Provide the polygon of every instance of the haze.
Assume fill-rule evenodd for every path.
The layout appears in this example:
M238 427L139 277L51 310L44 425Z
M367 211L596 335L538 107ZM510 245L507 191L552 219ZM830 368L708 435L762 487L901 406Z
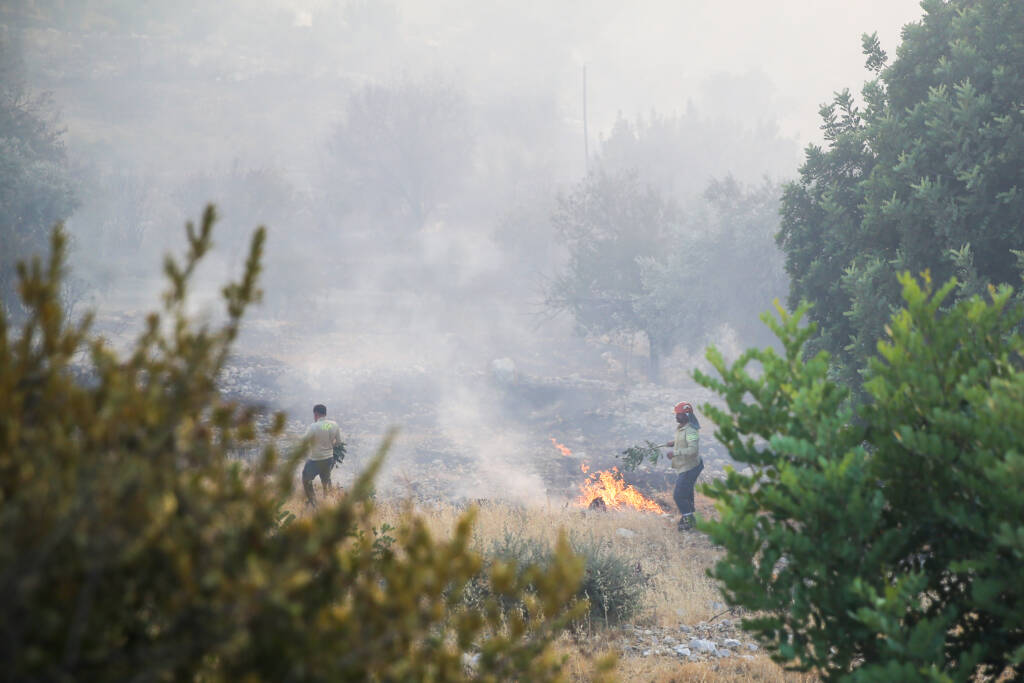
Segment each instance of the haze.
M195 313L215 317L219 285L240 268L248 234L258 223L269 226L264 305L251 316L227 390L244 399L287 410L297 432L314 402L325 402L351 436L356 463L390 423L404 425L388 481L402 483L444 470L458 496L544 496L553 436L596 459L608 460L635 439L659 436L672 426L665 412L681 393L695 392L689 373L712 341L730 352L761 341L753 314L786 295L780 257L771 240L779 184L795 177L806 144L820 142L818 108L844 87L857 93L866 77L859 35L878 31L883 48L894 54L901 26L921 16L915 0L704 2L372 2L233 1L217 3L16 2L0 10L3 37L21 60L29 88L53 93L79 202L66 224L73 238L73 304L99 310L98 328L123 345L139 330L141 312L158 304L160 254L184 248L181 226L211 200L219 206L218 249L199 277ZM635 175L676 209L672 238L696 244L733 226L729 205L758 206L745 214L757 228L768 287L736 283L738 295L666 355L658 378L643 370L650 344L640 336L596 332L553 304L552 287L571 261L571 246L557 230L560 202L585 185L586 172ZM708 270L728 279L734 266L727 251Z

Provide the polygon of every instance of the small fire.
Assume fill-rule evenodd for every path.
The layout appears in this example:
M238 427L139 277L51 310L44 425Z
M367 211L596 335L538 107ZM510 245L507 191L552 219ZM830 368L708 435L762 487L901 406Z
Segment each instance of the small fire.
M586 463L581 463L580 468L581 468L581 472L586 473L590 470Z
M581 486L581 493L575 504L584 507L589 507L595 499L601 499L608 508L619 509L626 507L644 511L664 513L663 509L655 502L642 494L624 481L616 466L613 469L591 473Z
M560 451L563 456L571 456L572 452L569 448L564 445L560 443L553 437L549 438L556 448Z

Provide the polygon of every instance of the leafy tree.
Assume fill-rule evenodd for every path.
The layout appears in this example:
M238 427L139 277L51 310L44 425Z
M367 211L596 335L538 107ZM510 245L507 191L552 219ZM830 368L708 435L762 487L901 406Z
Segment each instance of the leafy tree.
M450 86L406 82L394 87L375 84L365 85L350 96L344 118L329 137L324 192L334 210L341 213L359 210L395 221L398 225L413 229L419 229L440 205L450 199L470 170L473 145L467 103L463 94Z
M89 318L68 327L57 294L64 269L65 234L54 231L50 261L20 267L21 289L30 316L21 335L11 336L6 317L0 316L0 592L0 677L9 680L429 680L496 679L551 680L561 668L549 645L561 628L587 607L571 600L582 575L582 564L561 541L544 572L496 562L489 573L493 598L477 611L460 608L462 590L481 567L480 556L470 551L472 512L461 518L450 541L433 540L422 521L414 517L393 533L394 544L375 542L369 491L389 440L343 501L310 517L285 521L279 503L291 493L299 449L281 462L275 443L283 428L284 416L276 415L263 453L250 467L229 456L233 448L258 437L253 410L221 399L216 382L248 306L255 300L265 231L255 233L242 279L223 288L228 317L222 328L195 324L185 316L189 278L209 248L214 214L211 206L198 229L188 224L188 253L183 263L168 256L164 268L170 282L162 313L151 313L132 353L123 358L89 331ZM499 600L522 600L526 611L502 619Z
M660 335L656 322L644 317L636 303L645 293L641 261L658 257L671 241L678 210L650 186L644 186L635 172L597 172L587 175L569 194L559 197L552 220L556 233L568 248L569 258L566 268L553 282L547 292L547 306L571 313L580 329L587 333L645 332L650 343L651 355L650 373L653 380L658 376L660 355L674 343L670 336Z
M746 188L731 177L709 183L700 202L686 215L650 186L643 186L636 172L607 172L602 170L588 177L568 195L560 199L552 222L569 249L567 269L548 288L548 306L571 312L581 329L589 333L644 333L650 343L650 377L657 381L661 359L680 345L701 346L723 323L733 326L742 337L752 340L761 333L742 323L773 299L786 293L786 283L780 253L772 241L777 230L778 187L769 182L755 188Z
M989 675L1018 680L1024 666L1024 584L1019 580L1024 551L1024 339L1014 332L1024 316L1008 285L992 289L989 300L974 297L949 304L958 287L955 279L936 291L926 273L922 285L905 273L900 277L904 307L889 318L886 338L870 361L864 386L869 400L853 408L847 387L829 378L829 355L822 351L807 358L807 345L816 333L814 325L801 327L806 305L790 316L780 307L778 320L763 316L782 342L782 355L771 349L749 350L730 366L713 347L707 354L721 378L696 373L697 381L721 395L726 407L703 406L718 428L716 434L737 461L750 465L749 475L734 472L704 488L717 502L720 519L699 524L726 552L711 573L722 582L727 600L757 613L743 624L776 653L772 656L799 670L815 669L829 679L966 681Z
M669 350L676 345L702 347L721 325L730 325L747 344L764 340L763 327L748 324L767 304L786 293L787 285L781 253L772 242L778 227L779 187L769 181L748 189L729 176L711 182L703 194L701 211L686 217L677 235L658 258L648 257L640 260L644 292L635 306L650 326L657 331L656 337L672 341Z
M900 303L896 272L931 270L940 281L959 273L979 285L1016 282L1020 270L1011 249L1021 248L1021 227L1024 223L1024 55L1024 4L999 0L925 0L923 20L905 27L896 59L890 65L875 36L863 37L867 66L877 76L863 87L864 109L860 110L847 90L821 109L826 147L809 146L799 180L785 187L779 243L786 253L786 267L792 281L789 303L794 309L802 299L815 303L808 315L819 327L808 348L829 350L845 380L855 384L889 316Z
M50 228L70 215L76 204L62 140L62 132L57 123L49 96L31 92L24 81L22 65L19 54L6 34L0 34L0 309L7 309L8 315L20 317L24 313L16 289L15 265L19 260L44 249Z

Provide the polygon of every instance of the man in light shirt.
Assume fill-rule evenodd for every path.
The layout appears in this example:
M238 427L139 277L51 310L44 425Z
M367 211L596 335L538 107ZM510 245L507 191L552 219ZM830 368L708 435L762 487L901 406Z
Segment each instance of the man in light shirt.
M315 494L313 484L314 479L319 475L325 494L331 489L330 474L334 459L334 448L336 444L341 444L340 429L336 422L326 418L327 410L323 404L318 404L313 407L314 422L307 428L304 438L308 439L310 451L302 472L302 482L309 504L316 508Z

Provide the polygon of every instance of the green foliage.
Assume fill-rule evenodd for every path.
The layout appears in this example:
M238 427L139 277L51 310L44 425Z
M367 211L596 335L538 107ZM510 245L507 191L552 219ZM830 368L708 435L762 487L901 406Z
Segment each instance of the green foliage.
M635 445L623 450L619 457L623 460L623 469L627 471L635 471L639 465L646 461L650 462L652 465L657 463L662 454L659 445L646 439L643 446Z
M640 609L650 578L633 559L618 552L610 545L589 537L572 536L569 540L573 552L584 561L584 574L576 590L576 599L589 606L589 620L606 625L620 623L629 619ZM506 531L502 539L494 540L484 551L484 571L479 574L466 591L467 605L476 606L493 597L486 581L486 569L498 565L547 567L557 561L556 550L544 540L524 535L521 530ZM522 598L501 600L501 605L506 614L526 613L527 609Z
M699 349L705 345L719 326L727 324L748 344L766 341L763 328L750 322L774 299L785 295L788 289L781 253L772 242L778 227L779 186L767 181L757 187L745 187L729 176L709 183L703 194L701 211L690 215L657 257L645 257L640 262L644 291L635 306L654 338L662 340L666 354L677 344Z
M552 219L557 234L569 249L569 261L565 270L554 282L547 292L547 304L554 309L567 311L573 316L580 330L586 333L622 333L645 332L650 337L652 353L652 375L658 373L654 357L668 341L653 330L652 321L640 312L636 303L645 293L641 263L643 259L656 258L671 241L673 226L677 220L677 208L651 187L643 184L635 172L608 173L599 171L589 175L567 195L560 197Z
M577 593L589 601L591 619L607 624L617 624L628 620L639 611L651 578L635 560L616 551L608 541L602 542L590 536L571 538L572 549L584 560L585 572Z
M346 446L343 441L333 445L332 450L332 460L333 464L340 465L342 464L346 455Z
M890 64L875 35L863 37L867 68L877 75L863 88L864 108L860 109L846 90L821 110L827 147L809 146L799 180L785 187L779 242L786 254L786 269L792 280L790 307L806 299L815 305L807 315L819 328L808 349L828 349L844 380L855 387L890 314L901 305L897 272L930 270L939 282L955 275L978 284L958 294L958 298L982 291L990 283L1016 283L1021 271L1011 250L1020 246L1024 207L1024 119L1020 93L1024 90L1024 3L1001 0L927 0L923 20L905 27L896 58Z
M280 504L291 492L301 447L281 458L274 443L285 422L277 415L261 455L251 466L229 457L233 447L259 438L251 410L223 400L215 384L247 308L255 300L265 231L256 232L242 278L225 286L226 322L218 329L187 318L186 296L191 275L210 247L214 213L209 207L199 227L188 224L188 252L183 262L168 257L164 267L170 281L162 313L151 313L133 350L124 358L89 332L89 319L68 327L58 296L64 265L65 237L55 230L48 266L35 262L19 270L28 319L20 334L12 334L5 317L0 317L0 613L1 677L12 680L461 680L465 678L547 680L558 677L560 663L549 643L586 606L572 601L584 569L563 538L542 570L495 563L487 574L493 597L476 610L464 609L459 594L481 569L481 558L469 548L474 514L463 515L449 540L433 540L421 519L411 517L398 529L372 527L371 483L391 439L387 436L372 463L340 502L311 517L294 518ZM504 619L497 600L521 598L529 608L528 616ZM475 666L468 671L463 654L475 652Z
M977 296L948 305L957 285L954 279L935 292L926 273L922 285L908 275L901 275L903 307L888 321L886 338L870 361L864 386L869 400L852 408L847 387L830 379L828 353L805 354L815 326L800 326L806 305L790 316L780 306L778 320L763 316L782 342L782 355L770 349L749 350L730 366L714 348L707 353L720 378L697 373L698 382L722 395L726 407L703 406L718 428L716 435L736 460L752 467L749 477L734 472L704 488L717 502L720 519L699 524L726 552L711 574L722 582L727 600L759 614L743 623L784 662L798 669L816 669L827 677L861 680L968 680L1005 671L1019 678L1024 660L1024 615L1019 608L1024 592L1020 578L1024 545L1024 341L1014 331L1024 317L1008 286L991 290L988 302Z
M581 332L597 334L644 334L649 342L651 379L658 380L661 359L680 345L701 346L721 324L732 324L743 337L758 333L743 324L775 297L787 290L780 254L772 243L777 227L778 188L770 183L752 189L744 187L730 177L708 184L700 210L685 218L679 208L631 171L614 172L599 170L587 176L571 193L560 198L552 219L557 232L570 251L567 266L547 290L547 305L572 314Z

